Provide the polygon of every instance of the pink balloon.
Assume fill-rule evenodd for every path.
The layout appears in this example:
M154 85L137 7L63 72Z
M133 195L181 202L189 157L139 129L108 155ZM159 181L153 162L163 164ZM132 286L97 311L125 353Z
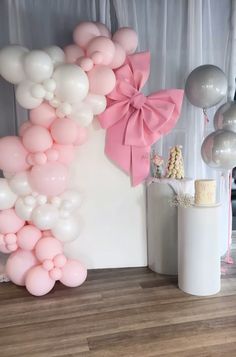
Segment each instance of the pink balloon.
M92 58L92 55L97 53L101 55L101 61L98 62L94 61L95 63L99 63L104 65L108 65L112 62L115 52L115 47L112 41L108 38L103 36L98 36L100 37L96 37L89 42L86 52L88 56Z
M40 125L46 128L49 128L53 121L57 118L56 113L54 108L47 103L45 102L44 102L36 108L31 110L29 116L30 116L30 120L33 124L38 125Z
M33 161L33 164L40 165L44 165L47 161L47 157L45 153L41 152L38 152L34 154L33 157L31 157L28 159Z
M41 126L37 125L33 125L28 129L25 132L23 136L23 143L26 149L31 152L35 153L38 152L42 152L48 149L52 146L53 142L50 134L48 130L45 128Z
M55 280L51 279L48 272L42 266L38 265L38 266L32 268L27 274L25 283L26 287L30 294L34 295L35 296L42 296L46 294L51 291L55 284Z
M109 30L103 23L95 22L95 24L99 30L99 31L101 35L106 37L111 38L111 32Z
M114 88L116 83L116 78L114 72L109 68L105 66L101 65L96 65L91 71L87 73L89 81L89 85L90 91L91 92L95 94L106 95L111 92Z
M66 167L62 164L58 162L48 162L44 165L35 165L31 170L29 174L29 181L32 188L39 193L48 196L55 196L61 194L66 188L68 180L68 171Z
M61 242L56 239L52 237L43 237L45 238L41 238L36 245L35 250L35 254L39 261L43 262L45 260L51 260L58 255L62 253L63 249Z
M115 54L112 61L109 66L110 68L114 69L118 68L123 65L126 59L126 53L123 48L119 45L119 43L114 42L115 50Z
M138 44L138 40L137 33L132 29L128 27L123 27L116 31L112 38L113 40L114 41L120 44L123 49L125 50L126 54L130 54L134 53L136 49Z
M38 241L42 236L42 234L40 230L36 227L32 225L26 225L18 231L17 236L18 240L17 240L19 247L25 250L32 250L34 249L36 244Z
M51 127L51 134L56 143L66 145L72 144L76 139L77 133L77 128L76 124L73 120L65 118L61 118L54 121Z
M61 268L66 264L67 260L67 258L63 255L65 254L61 254L57 255L53 260L53 264L54 262L55 267L60 268Z
M86 127L82 127L78 125L77 126L77 137L75 143L74 141L74 145L79 145L77 146L84 144L88 139L88 129Z
M78 59L79 58L84 56L84 52L83 49L74 44L73 44L66 46L64 49L65 56L66 60L66 63L75 63Z
M22 137L27 129L29 129L32 125L32 123L28 120L24 122L23 122L20 127L19 130L19 136Z
M25 282L26 276L29 270L33 267L38 264L38 260L36 258L34 254L34 252L18 249L18 250L10 255L7 261L6 268L6 273L10 280L14 283L21 286L25 285Z
M52 148L52 149L47 150L46 152L46 156L48 161L57 161L59 157L59 155L58 151Z
M25 221L24 221L17 216L14 209L8 209L0 211L0 233L4 234L11 233L15 233L23 227L25 223Z
M81 285L86 279L87 275L87 271L85 267L82 264L75 260L67 260L66 264L62 268L62 276L60 280L63 284L69 287L76 287Z
M53 147L57 152L58 154L58 162L62 163L60 164L68 165L74 160L75 156L75 149L73 145L64 145L54 144Z
M92 59L87 57L82 57L78 59L77 64L86 72L90 71L92 69L94 65Z
M82 22L74 29L73 34L73 38L75 43L82 48L86 48L89 42L95 37L100 36L100 32L98 28L94 23L90 22Z
M12 172L17 173L15 172L23 171L29 168L29 166L26 161L26 156L27 158L28 153L22 144L21 140L18 137L14 136L7 136L0 139L0 169L7 172Z
M53 268L49 273L50 277L54 280L60 280L62 276L62 274L61 269L57 268Z

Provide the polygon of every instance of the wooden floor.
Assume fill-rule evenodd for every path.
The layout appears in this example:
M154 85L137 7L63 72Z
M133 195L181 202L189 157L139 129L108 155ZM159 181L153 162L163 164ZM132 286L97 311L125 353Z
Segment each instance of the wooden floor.
M26 290L9 283L0 284L0 357L7 357L14 356L21 357L84 356L111 357L133 356L137 357L158 356L169 356L178 357L195 356L199 357L214 356L236 356L236 266L230 266L227 275L222 276L222 290L220 294L207 298L199 298L185 294L177 288L177 281L175 277L166 277L155 274L146 268L137 268L93 271L89 272L88 280L81 288L70 289L58 284L50 294L41 298L36 298L29 295Z

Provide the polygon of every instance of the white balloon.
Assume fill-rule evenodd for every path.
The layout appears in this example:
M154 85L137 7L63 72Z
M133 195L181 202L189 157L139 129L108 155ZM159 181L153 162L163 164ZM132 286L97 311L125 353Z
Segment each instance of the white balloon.
M38 229L44 230L51 229L56 223L59 215L58 210L54 205L50 204L45 204L37 207L33 210L32 215L32 221Z
M34 208L34 206L26 205L24 202L23 198L18 198L15 204L15 210L17 215L22 219L27 221L31 220L31 215Z
M43 83L43 85L45 90L50 92L54 92L56 88L56 83L54 79L51 78L46 80Z
M53 92L49 92L48 90L45 94L44 98L49 101L53 99L54 96Z
M60 102L55 96L52 100L51 99L49 103L52 107L57 108L58 108L60 104Z
M50 57L52 61L54 66L58 66L57 65L65 62L65 54L63 50L60 47L56 46L52 46L44 48L44 50Z
M78 103L75 108L74 108L72 113L70 116L70 118L74 120L80 125L84 127L90 125L93 120L94 116L90 106L89 107L86 103L80 102L82 103Z
M71 114L72 110L72 106L68 103L61 103L58 108L58 112L59 111L66 116Z
M23 198L24 203L26 206L35 207L36 203L36 198L31 195L24 197L24 200Z
M6 179L2 178L0 178L0 210L8 209L13 207L17 199L17 195L12 191Z
M66 191L62 194L60 196L62 203L62 205L63 209L71 211L81 206L82 200L81 196L77 191L73 190L69 190L67 191Z
M16 173L9 181L9 184L11 188L17 195L22 196L28 195L32 193L32 189L29 183L28 178L28 173L26 172L18 172L20 173Z
M42 99L33 97L31 93L31 89L34 84L33 82L29 81L23 81L17 86L16 91L16 98L19 104L24 108L28 109L32 109L37 107L42 103Z
M102 113L106 108L107 103L106 101L106 97L102 95L98 95L90 93L89 93L85 99L84 101L91 109L94 115L97 115Z
M0 74L4 79L13 84L17 84L21 82L25 78L25 74L23 66L23 59L28 50L27 48L17 45L10 45L0 50Z
M55 238L56 238L62 242L67 242L75 240L79 235L80 231L80 225L78 221L78 218L74 216L66 218L60 218L55 225L51 230Z
M75 103L84 99L88 93L89 87L89 83L88 78L84 71L78 66L73 64L63 64L58 66L54 72L53 77L56 82L56 87L55 94L58 99L63 102Z
M53 72L53 63L50 56L45 52L40 50L33 50L28 53L24 58L24 68L26 75L28 79L34 82L39 83L51 77L51 76Z
M35 98L41 98L41 99L45 97L46 92L44 88L41 84L34 84L33 86L32 84L31 91L31 95Z
M38 195L36 198L37 204L42 205L47 203L47 196L43 195Z

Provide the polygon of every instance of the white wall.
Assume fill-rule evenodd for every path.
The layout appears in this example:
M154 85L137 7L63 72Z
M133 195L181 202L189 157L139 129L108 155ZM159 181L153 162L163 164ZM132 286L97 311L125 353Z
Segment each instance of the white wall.
M79 191L83 194L84 198L83 204L79 211L80 219L82 218L83 224L81 235L76 241L70 243L65 247L67 254L71 257L78 258L86 264L88 268L101 268L122 267L143 266L147 265L146 228L146 208L145 187L141 185L134 188L131 187L129 177L108 160L104 153L104 149L105 131L98 126L100 125L96 122L90 130L90 136L89 141L78 149L77 155L71 169L71 186Z

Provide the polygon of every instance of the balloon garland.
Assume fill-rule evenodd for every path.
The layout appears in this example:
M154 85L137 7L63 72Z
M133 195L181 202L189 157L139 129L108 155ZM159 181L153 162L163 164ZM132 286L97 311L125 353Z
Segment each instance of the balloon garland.
M162 91L147 98L138 91L148 78L150 63L149 53L131 55L136 51L138 41L136 32L129 28L121 28L113 36L104 24L91 22L83 22L76 27L73 33L74 42L63 49L56 46L47 47L42 50L32 50L16 45L8 46L0 50L0 75L7 81L16 85L16 100L24 108L29 109L29 118L19 127L19 136L8 136L0 139L0 167L3 171L5 178L0 179L0 251L10 255L6 265L6 274L13 283L24 286L33 295L40 296L48 293L58 281L69 287L79 286L85 281L87 273L86 268L77 260L68 259L63 252L63 245L76 239L80 232L80 225L76 216L76 210L81 206L81 197L78 192L68 189L68 166L74 159L75 149L89 140L87 126L91 123L95 115L99 115L103 128L114 131L113 123L119 120L120 113L118 109L113 117L102 116L107 106L111 111L112 105L121 101L129 114L126 119L131 121L129 132L132 139L132 119L134 112L139 118L135 126L137 142L121 143L123 147L115 147L122 156L127 155L127 173L132 174L130 164L130 149L133 154L132 162L138 159L139 164L143 167L141 176L135 179L135 184L142 182L149 172L149 153L151 144L173 128L180 114L183 95L183 90ZM119 98L115 96L120 88L122 93ZM146 140L142 141L141 127ZM127 143L126 153L122 151ZM128 93L128 103L124 100Z

